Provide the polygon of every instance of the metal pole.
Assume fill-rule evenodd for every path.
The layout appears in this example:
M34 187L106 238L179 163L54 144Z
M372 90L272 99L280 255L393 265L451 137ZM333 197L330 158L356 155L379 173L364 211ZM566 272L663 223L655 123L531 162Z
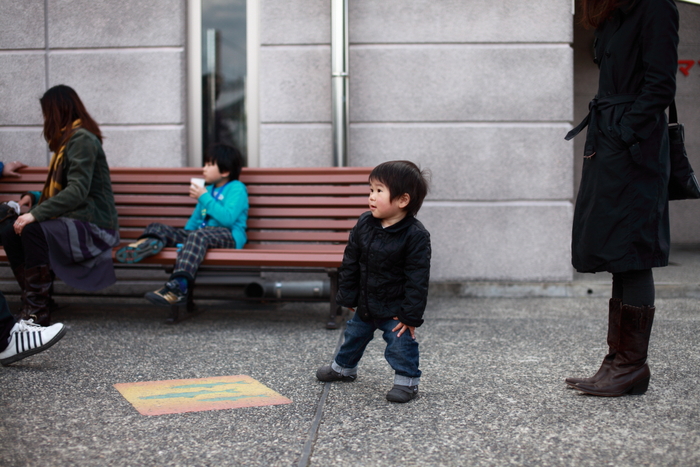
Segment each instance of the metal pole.
M207 54L206 59L207 63L208 83L208 89L209 93L208 98L209 107L207 110L208 115L207 124L207 128L208 138L207 145L214 143L216 136L215 132L216 124L215 120L216 116L216 92L217 58L216 53L217 29L207 29L206 34L206 48Z
M200 167L202 163L203 129L202 123L203 109L202 100L203 96L202 81L203 70L202 63L202 37L201 0L187 0L187 49L188 111L187 127L188 135L188 152L187 165L194 167Z
M348 105L348 51L349 47L348 32L348 0L331 0L331 31L332 93L332 121L333 143L333 155L334 165L338 167L347 166L349 112Z

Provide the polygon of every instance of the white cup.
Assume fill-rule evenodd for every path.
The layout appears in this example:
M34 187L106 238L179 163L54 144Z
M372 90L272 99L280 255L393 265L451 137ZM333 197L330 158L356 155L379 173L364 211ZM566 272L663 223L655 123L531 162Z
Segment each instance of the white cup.
M200 187L204 187L205 183L205 180L202 178L191 178L191 184Z

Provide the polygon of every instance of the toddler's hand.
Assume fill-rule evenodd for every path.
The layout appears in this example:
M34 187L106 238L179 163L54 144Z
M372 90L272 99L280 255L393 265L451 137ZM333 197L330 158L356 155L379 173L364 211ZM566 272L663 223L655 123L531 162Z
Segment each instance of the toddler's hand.
M207 191L205 187L201 187L193 184L190 187L189 192L189 196L197 200L203 194Z
M400 322L392 329L392 333L393 332L398 330L397 337L400 337L407 329L410 333L411 337L415 340L415 326L409 326ZM399 317L394 317L393 319L398 321Z

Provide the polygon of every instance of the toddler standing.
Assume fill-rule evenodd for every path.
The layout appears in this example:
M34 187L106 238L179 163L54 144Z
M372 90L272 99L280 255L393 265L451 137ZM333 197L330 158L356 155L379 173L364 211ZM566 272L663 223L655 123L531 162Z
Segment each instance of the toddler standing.
M375 330L380 329L387 344L385 357L395 372L394 386L386 395L387 401L405 403L417 396L420 376L418 343L415 338L415 328L422 324L427 300L431 251L429 231L415 217L428 191L426 175L414 163L407 161L392 161L379 164L370 174L369 212L364 213L350 233L339 275L339 286L336 300L338 304L356 310L344 333L344 342L333 362L318 369L316 375L320 381L355 381L357 373L357 366L367 345L373 338Z

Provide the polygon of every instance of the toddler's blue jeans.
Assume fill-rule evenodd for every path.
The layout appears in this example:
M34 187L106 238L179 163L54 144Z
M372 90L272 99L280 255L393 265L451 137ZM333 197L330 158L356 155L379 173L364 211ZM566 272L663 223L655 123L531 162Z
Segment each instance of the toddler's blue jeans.
M380 329L383 333L383 337L387 344L385 351L385 358L395 372L394 384L409 386L418 385L421 374L419 367L419 343L412 338L408 329L401 336L397 337L398 331L391 331L400 321L391 319L372 320L366 323L356 314L348 321L344 336L344 342L335 358L333 366L336 372L340 366L342 373L347 375L356 373L356 368L369 342L373 339L375 330Z

